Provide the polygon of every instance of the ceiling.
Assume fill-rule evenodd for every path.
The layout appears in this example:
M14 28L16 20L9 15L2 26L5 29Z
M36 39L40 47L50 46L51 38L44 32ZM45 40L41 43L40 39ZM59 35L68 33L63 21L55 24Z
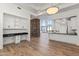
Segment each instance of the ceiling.
M37 15L44 14L46 12L47 8L54 6L58 7L60 11L61 10L63 11L66 10L67 8L67 11L69 6L69 9L72 5L72 8L75 4L76 6L76 3L20 3L18 4L26 10L28 9L29 11Z
M53 3L55 4L47 3L29 3L25 4L19 4L25 7L29 6L30 7L36 10L42 10L48 7L53 5L53 6L57 4Z

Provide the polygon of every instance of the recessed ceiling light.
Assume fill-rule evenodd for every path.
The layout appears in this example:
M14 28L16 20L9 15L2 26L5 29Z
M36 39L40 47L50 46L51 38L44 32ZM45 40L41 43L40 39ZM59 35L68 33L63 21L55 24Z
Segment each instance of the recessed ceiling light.
M20 9L22 8L18 7L16 8Z
M59 9L56 7L51 7L47 9L47 13L49 14L53 14L57 13Z

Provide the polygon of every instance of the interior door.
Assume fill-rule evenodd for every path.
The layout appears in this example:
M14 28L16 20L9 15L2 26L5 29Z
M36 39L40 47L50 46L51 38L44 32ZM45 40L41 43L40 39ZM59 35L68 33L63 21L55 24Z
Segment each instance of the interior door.
M40 19L32 19L31 22L31 36L35 37L39 37L40 35Z

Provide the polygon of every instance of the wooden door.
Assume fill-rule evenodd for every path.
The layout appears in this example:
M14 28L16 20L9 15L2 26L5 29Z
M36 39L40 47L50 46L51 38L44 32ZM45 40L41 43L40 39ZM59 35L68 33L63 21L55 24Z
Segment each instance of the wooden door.
M31 36L35 37L39 37L40 35L40 19L32 19L31 22Z

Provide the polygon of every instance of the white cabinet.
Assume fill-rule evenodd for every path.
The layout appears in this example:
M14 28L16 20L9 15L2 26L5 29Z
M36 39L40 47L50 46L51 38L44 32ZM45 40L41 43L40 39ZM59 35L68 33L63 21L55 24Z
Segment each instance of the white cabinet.
M3 25L4 29L3 27L3 34L13 33L17 33L28 32L26 29L27 29L27 22L28 24L27 19L15 16L14 15L4 14L3 19L4 17L3 22L4 22ZM20 43L21 40L27 40L27 35L16 35L18 36L7 37L5 38L4 36L3 41L4 44L13 43L13 42L16 43Z
M4 24L3 22L3 27L9 29L26 29L27 27L27 19L15 16L6 14L5 13L3 17L4 19L3 20Z
M20 23L22 24L21 27L22 28L27 29L27 24L28 26L27 22L28 24L27 19L21 19Z
M26 29L27 25L27 19L19 17L15 17L15 25L14 23L15 27L15 28L24 29Z
M56 40L57 41L69 43L79 45L79 37L75 35L68 35L56 34L49 34L50 41L51 40Z
M23 24L20 23L21 21L19 17L15 17L15 28L21 28L21 25Z
M50 39L50 40L54 40L64 42L64 41L67 42L65 41L67 38L66 34L65 36L60 34L51 34L49 35Z
M27 35L21 35L20 38L22 40L27 40Z
M14 43L18 44L16 43L20 43L20 41L25 40L27 40L27 35L19 35L15 36L9 37L4 37L3 42L4 46L6 44Z
M15 41L16 45L18 43L20 43L20 35L16 36L15 37Z
M20 43L20 41L25 40L27 40L27 35L17 35L19 36L15 36L15 41L16 45L18 43Z
M15 42L14 38L15 39L14 35L13 37L5 37L3 38L3 42L4 46L6 44L14 43Z
M3 27L6 28L14 28L14 23L15 17L7 14L4 14L3 19Z

